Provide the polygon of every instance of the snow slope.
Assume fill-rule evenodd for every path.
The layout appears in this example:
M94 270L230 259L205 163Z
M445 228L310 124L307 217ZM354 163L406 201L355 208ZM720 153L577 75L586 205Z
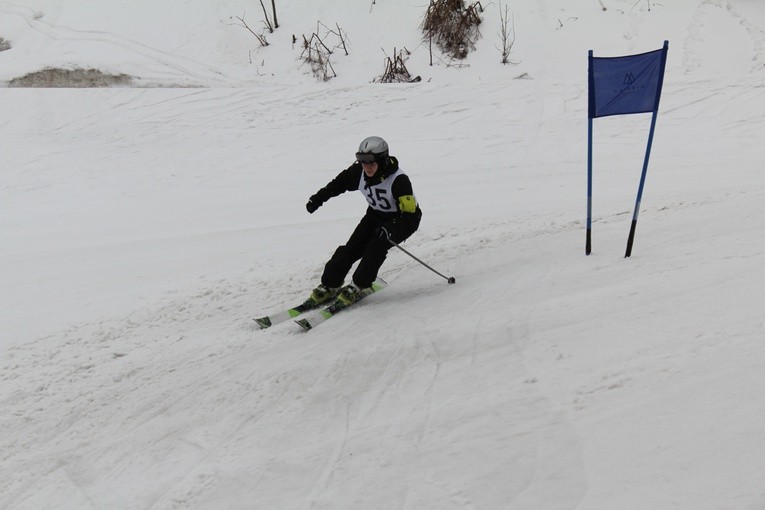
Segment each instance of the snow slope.
M487 5L481 40L465 66L430 65L418 32L423 2L294 2L278 7L280 26L264 49L231 16L259 23L258 7L218 1L152 2L0 1L0 35L13 46L0 54L2 82L47 67L91 67L135 76L138 88L80 89L0 89L0 213L3 329L0 341L0 508L18 509L186 508L479 509L765 509L765 353L762 302L765 297L762 134L765 129L765 5L747 0L680 0L669 2L529 0L509 3L517 31L512 67L499 65L499 4ZM366 206L361 197L347 193L308 216L303 202L352 160L358 141L371 134L384 136L412 179L424 212L423 226L405 247L458 282L450 285L400 252L392 251L381 273L390 287L307 334L291 323L260 331L250 319L303 299L336 246L345 240ZM594 254L584 257L587 49L604 56L655 50L670 40L667 74L633 255L623 256L650 119L646 114L595 121ZM301 64L290 37L315 31L317 21L346 30L350 55L336 55L337 78L321 84ZM411 50L407 66L420 84L373 85L394 45Z

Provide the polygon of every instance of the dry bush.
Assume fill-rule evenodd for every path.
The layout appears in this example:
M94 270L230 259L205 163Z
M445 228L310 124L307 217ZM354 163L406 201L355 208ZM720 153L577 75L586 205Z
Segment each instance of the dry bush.
M317 30L310 37L302 36L303 40L303 50L301 54L301 59L310 66L314 76L323 81L327 81L337 76L330 58L338 48L342 48L346 56L348 55L346 40L343 30L336 24L336 30L329 28L321 23L317 23ZM323 35L318 34L323 27ZM293 42L297 39L293 35Z
M331 51L317 34L314 33L308 38L303 34L303 51L301 55L301 59L310 66L313 74L320 80L325 81L337 76L330 59Z
M5 40L1 37L0 38L0 51L10 50L11 46L10 42Z
M385 71L381 76L373 81L380 83L407 83L418 82L421 80L420 76L412 77L410 73L406 67L405 62L410 52L405 49L397 51L394 47L393 58L386 56L385 63Z
M239 22L238 24L246 29L253 35L256 37L262 47L268 46L269 44L266 37L264 33L258 33L253 30L247 23L244 18L244 13L241 17L237 16L235 17ZM264 23L268 29L268 23ZM271 33L273 30L271 28Z
M264 13L264 19L265 17L264 23L266 27L269 31L269 33L273 33L275 28L278 28L279 26L276 13L275 0L272 0L271 5L272 3L272 9L273 17L274 21L272 23L271 21L262 0L260 0L260 4Z
M475 41L480 37L479 26L481 22L480 13L484 12L480 2L476 2L466 7L464 0L431 0L421 27L427 39L434 43L445 53L457 59L464 59L470 50L474 48Z
M273 33L275 29L279 27L276 11L275 0L271 1L272 8L273 22L271 19L262 0L259 1L264 15L264 20L261 21L268 33ZM256 37L262 47L269 46L265 33L257 33L248 25L244 18L244 13L241 17L237 16L235 17L238 22L237 24L243 27ZM233 19L234 17L229 18Z
M501 54L502 54L501 63L506 64L510 63L517 64L515 62L510 61L510 54L515 41L515 31L514 20L510 14L507 6L503 6L500 2L500 30L499 34L502 45Z

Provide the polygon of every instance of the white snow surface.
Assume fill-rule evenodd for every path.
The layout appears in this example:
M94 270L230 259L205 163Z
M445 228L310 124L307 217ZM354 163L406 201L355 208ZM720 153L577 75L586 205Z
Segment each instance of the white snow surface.
M750 0L523 0L484 4L482 36L465 62L451 62L437 53L433 67L418 28L428 1L276 0L279 26L263 48L235 17L263 31L258 3L215 0L166 1L0 0L0 35L12 48L0 53L0 82L48 67L92 68L135 76L133 88L75 89L0 89L0 311L0 509L541 509L550 510L765 509L765 149L765 2ZM308 333L291 322L260 331L250 319L299 303L318 281L325 261L349 235L367 205L357 193L344 194L309 216L305 200L352 161L357 144L368 135L384 136L412 180L425 217L406 248L457 282L454 286L395 249L380 271L390 287ZM633 253L623 256L650 125L650 114L595 119L593 255L585 256L587 133L587 54L614 56L656 50L670 40L665 82ZM337 77L321 83L300 60L302 36L341 28L349 49L332 54ZM406 67L421 83L373 84L394 48L410 50ZM510 65L500 65L499 6L508 5L517 32Z

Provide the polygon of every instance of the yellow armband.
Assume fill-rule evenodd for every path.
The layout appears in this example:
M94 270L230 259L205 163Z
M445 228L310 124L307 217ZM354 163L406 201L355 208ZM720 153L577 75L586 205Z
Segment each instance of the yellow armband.
M405 195L398 198L399 211L407 213L412 213L416 212L417 205L415 197L412 195Z

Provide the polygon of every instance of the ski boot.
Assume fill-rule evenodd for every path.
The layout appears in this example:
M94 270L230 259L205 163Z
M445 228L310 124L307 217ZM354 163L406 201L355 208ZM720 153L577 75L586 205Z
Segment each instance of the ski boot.
M340 287L332 288L334 287L328 287L320 283L312 292L309 299L313 304L316 307L335 298L341 291Z

